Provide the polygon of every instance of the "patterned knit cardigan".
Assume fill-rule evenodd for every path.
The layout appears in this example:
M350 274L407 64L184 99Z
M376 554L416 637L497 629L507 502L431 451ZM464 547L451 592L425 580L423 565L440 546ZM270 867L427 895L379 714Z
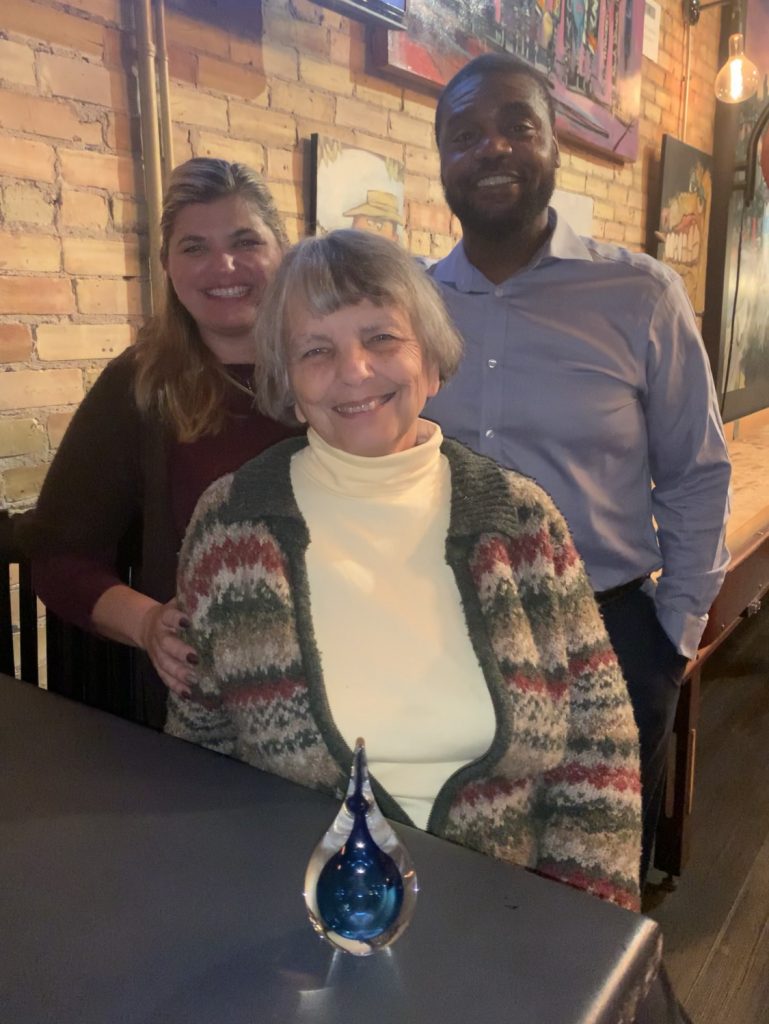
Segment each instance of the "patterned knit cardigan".
M563 520L548 496L530 479L506 470L448 439L441 446L451 468L452 492L446 558L456 578L469 635L493 700L497 723L492 745L483 756L453 774L441 788L429 818L429 832L558 879L634 910L639 904L640 798L637 733L627 692L586 577ZM300 438L282 442L211 486L196 507L179 559L178 600L192 622L186 638L199 651L198 681L188 701L171 694L166 731L342 799L353 754L331 719L313 627L305 554L310 538L290 484L290 459L307 441ZM394 820L411 823L404 810L373 780L382 811Z

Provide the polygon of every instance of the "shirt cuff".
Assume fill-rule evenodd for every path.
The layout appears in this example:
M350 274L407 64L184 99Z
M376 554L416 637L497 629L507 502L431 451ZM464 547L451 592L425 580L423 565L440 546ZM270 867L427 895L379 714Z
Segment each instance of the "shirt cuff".
M683 613L675 609L660 603L655 598L655 606L658 619L660 624L678 652L689 659L693 658L697 655L698 646L708 620L707 614L699 616L689 613Z

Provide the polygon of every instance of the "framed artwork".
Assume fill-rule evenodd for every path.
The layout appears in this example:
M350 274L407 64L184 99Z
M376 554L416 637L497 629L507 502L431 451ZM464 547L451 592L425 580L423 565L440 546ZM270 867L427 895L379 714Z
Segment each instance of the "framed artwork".
M398 240L402 239L404 223L404 190L405 168L402 162L314 133L311 138L312 186L310 216L312 234L323 234L339 228L351 228L363 230Z
M662 145L660 211L656 236L658 240L657 258L677 271L683 280L696 314L702 316L705 300L708 237L713 190L712 179L712 160L709 155L665 133Z
M746 53L758 68L761 82L757 96L730 109L717 109L714 150L714 196L706 307L703 331L721 396L722 414L726 422L769 407L769 305L766 298L766 283L769 278L769 189L759 170L756 196L749 205L745 205L743 192L737 186L744 176L737 168L745 162L748 137L760 113L769 101L769 3L765 0L747 0L745 29ZM763 149L769 148L769 134L764 134Z
M624 161L635 160L638 149L644 0L530 0L508 4L500 0L408 0L405 33L376 28L372 39L373 61L378 69L439 89L472 57L495 48L513 53L544 73L550 79L557 112L558 134Z
M407 0L315 0L322 6L326 6L350 17L364 21L381 22L401 29L404 25Z

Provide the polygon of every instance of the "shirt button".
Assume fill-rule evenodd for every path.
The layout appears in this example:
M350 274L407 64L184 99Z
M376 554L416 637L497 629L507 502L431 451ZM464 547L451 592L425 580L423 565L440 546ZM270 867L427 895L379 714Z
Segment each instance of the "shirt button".
M497 360L492 358L493 359L489 359L487 364L489 369L494 369L497 365Z
M501 287L497 287L494 291L494 295L499 298L502 297L504 293L504 289Z
M494 437L496 432L492 429L487 429L485 432L485 437L490 439Z

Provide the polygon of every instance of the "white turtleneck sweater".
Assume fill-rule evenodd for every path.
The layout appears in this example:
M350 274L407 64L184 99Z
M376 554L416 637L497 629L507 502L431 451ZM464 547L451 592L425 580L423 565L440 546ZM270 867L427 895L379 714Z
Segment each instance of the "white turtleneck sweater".
M345 741L352 747L358 735L365 738L370 771L395 798L418 826L425 829L436 794L451 774L489 749L496 724L491 700L468 634L454 575L444 559L450 508L450 469L440 450L442 435L437 425L420 420L417 447L383 457L358 457L328 446L311 428L308 432L309 445L292 457L291 480L297 503L310 531L307 563L313 622L331 714Z

